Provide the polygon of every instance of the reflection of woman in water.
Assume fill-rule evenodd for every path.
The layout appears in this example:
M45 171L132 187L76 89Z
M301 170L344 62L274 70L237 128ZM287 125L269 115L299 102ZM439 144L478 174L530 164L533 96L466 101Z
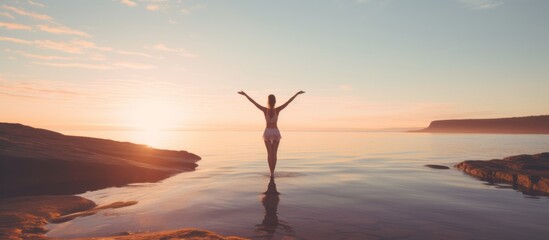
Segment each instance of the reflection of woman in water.
M264 107L260 105L256 102L244 92L240 90L239 94L243 95L259 109L263 112L266 120L266 128L264 132L263 137L268 154L268 161L271 177L274 177L274 171L276 166L277 158L277 152L281 136L280 132L277 126L278 116L281 111L300 94L306 93L304 91L300 91L290 98L287 102L280 106L275 108L276 98L272 94L268 96L268 107Z
M274 178L271 177L267 190L264 194L262 199L262 203L265 209L265 213L264 218L261 224L256 225L259 232L261 238L266 237L270 240L272 238L278 228L278 227L282 227L285 231L284 235L290 236L294 236L295 234L294 230L281 219L279 222L277 208L280 200L279 195L281 194L277 191L275 181L274 183Z

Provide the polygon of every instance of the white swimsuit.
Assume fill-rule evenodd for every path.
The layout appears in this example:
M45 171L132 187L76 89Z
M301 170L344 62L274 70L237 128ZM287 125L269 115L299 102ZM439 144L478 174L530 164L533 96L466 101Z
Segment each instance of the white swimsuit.
M264 132L263 137L264 141L280 141L281 137L281 136L280 132L278 128L266 128ZM273 116L269 116L268 110L266 111L265 112L265 118L268 123L277 123L278 119L278 115L275 109Z

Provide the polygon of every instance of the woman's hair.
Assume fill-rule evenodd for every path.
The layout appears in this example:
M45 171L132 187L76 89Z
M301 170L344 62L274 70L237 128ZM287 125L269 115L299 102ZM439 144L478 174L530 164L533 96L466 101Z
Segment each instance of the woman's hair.
M275 108L274 107L276 102L276 98L275 95L271 94L268 97L268 103L269 109Z

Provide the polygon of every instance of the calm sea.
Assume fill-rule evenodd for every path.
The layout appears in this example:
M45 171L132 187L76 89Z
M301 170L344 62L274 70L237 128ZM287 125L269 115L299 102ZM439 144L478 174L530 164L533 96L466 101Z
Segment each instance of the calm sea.
M93 216L82 217L66 223L48 225L50 237L75 237L108 236L122 232L156 231L191 227L208 229L223 235L234 235L256 239L546 239L549 234L549 198L528 196L503 185L491 185L468 176L452 168L448 170L436 170L424 167L425 164L453 165L464 160L500 158L511 155L540 153L549 150L549 135L516 135L464 134L302 132L284 132L279 151L275 182L280 195L264 194L269 185L266 151L259 132L206 132L180 131L152 134L129 132L64 132L71 135L82 135L148 143L156 147L190 151L203 157L196 171L179 174L157 183L134 184L119 188L111 188L80 194L100 204L134 200L140 201L137 205L118 209L104 210Z

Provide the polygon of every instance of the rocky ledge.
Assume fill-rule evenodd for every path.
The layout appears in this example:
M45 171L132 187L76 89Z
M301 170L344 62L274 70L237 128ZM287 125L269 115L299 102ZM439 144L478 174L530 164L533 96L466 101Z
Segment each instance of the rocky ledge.
M464 161L454 166L459 169L470 175L485 181L492 182L507 183L527 194L538 195L549 195L549 152L532 155L520 155L486 161L476 160Z
M200 157L190 152L155 149L144 145L88 137L70 136L48 130L35 128L19 124L5 123L0 123L0 199L4 198L28 195L46 195L75 194L98 189L138 182L155 182L181 172L194 170Z

